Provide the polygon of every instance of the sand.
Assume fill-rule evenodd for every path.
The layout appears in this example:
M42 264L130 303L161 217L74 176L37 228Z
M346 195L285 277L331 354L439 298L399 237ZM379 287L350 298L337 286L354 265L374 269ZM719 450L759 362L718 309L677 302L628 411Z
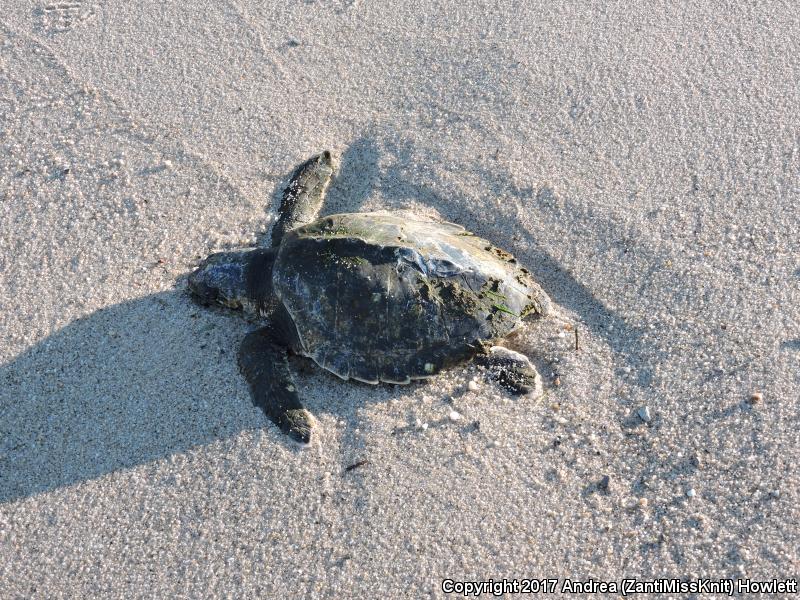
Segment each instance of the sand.
M158 597L363 597L443 595L441 581L542 578L589 580L798 577L800 504L800 18L792 3L536 2L525 3L316 1L283 3L242 0L174 2L0 0L0 588L2 598ZM411 387L374 387L340 381L298 360L292 362L304 399L320 423L316 441L304 451L291 444L252 406L234 357L247 322L194 305L185 294L185 275L209 251L258 243L274 221L280 192L295 164L325 148L341 154L341 169L330 191L326 212L398 208L457 222L516 254L561 308L558 316L527 327L511 344L531 356L545 378L546 397L513 399L465 366Z

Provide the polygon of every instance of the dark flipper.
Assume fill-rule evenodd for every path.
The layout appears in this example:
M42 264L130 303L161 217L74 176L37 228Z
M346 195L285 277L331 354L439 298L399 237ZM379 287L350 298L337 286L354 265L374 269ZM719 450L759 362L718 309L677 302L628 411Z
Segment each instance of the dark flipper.
M288 185L284 191L279 211L279 218L272 230L272 247L278 246L286 232L315 220L322 206L327 188L335 169L333 158L329 151L325 151L300 165L294 172Z
M527 394L533 392L536 396L541 395L542 391L541 377L528 358L522 354L500 346L492 346L487 353L476 357L475 362L485 367L490 378L495 380L514 394Z
M301 405L288 363L287 354L291 341L281 326L271 324L251 332L243 339L239 353L239 362L240 368L250 387L253 403L264 410L265 414L283 431L297 441L307 444L310 440L314 417Z

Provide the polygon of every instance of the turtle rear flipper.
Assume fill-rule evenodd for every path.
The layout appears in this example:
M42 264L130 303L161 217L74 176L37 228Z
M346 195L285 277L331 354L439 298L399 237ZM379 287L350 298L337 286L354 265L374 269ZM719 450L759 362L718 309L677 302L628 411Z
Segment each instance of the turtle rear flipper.
M296 441L307 444L310 440L314 418L301 404L289 367L287 354L290 345L286 335L277 324L271 324L249 333L242 342L239 353L239 366L249 385L254 405L262 408L267 416L283 431Z
M335 170L334 158L329 151L325 151L308 160L299 166L292 175L289 184L284 190L279 211L279 220L273 225L271 240L272 246L277 248L286 232L315 220L322 206L328 186Z
M475 361L486 368L488 377L496 381L515 395L519 395L533 393L537 397L542 394L542 384L540 375L528 358L522 354L501 346L491 346L486 354L477 355Z

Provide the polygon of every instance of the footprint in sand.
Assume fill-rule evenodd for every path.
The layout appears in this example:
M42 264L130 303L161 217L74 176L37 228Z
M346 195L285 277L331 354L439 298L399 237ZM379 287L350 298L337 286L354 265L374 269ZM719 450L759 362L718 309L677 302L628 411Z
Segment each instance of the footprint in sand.
M82 0L73 0L66 2L46 3L35 10L37 32L47 35L53 35L70 31L79 24L88 20L95 15L95 7L91 4Z

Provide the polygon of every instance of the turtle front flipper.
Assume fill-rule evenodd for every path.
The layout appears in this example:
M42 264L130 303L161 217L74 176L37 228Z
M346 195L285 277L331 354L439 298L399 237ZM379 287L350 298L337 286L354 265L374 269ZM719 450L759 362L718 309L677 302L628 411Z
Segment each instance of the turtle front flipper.
M288 185L284 191L279 210L279 219L272 228L272 247L278 246L286 232L315 220L322 206L328 186L335 170L334 159L329 151L325 151L308 160L299 166L293 174Z
M287 354L289 345L286 336L279 326L271 324L249 333L242 342L239 353L239 362L240 368L250 387L253 403L264 410L265 414L283 431L298 442L305 443L310 441L314 418L301 404L289 367Z

